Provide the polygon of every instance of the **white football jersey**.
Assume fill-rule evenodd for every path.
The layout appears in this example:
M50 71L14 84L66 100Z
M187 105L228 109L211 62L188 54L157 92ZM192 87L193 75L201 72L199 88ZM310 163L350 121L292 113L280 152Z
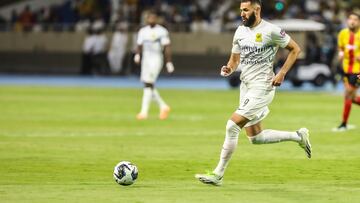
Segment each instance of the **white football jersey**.
M137 43L138 45L142 45L142 53L144 58L145 58L149 56L151 57L160 56L162 57L163 53L163 46L168 45L170 44L169 31L168 33L167 29L160 25L156 25L152 27L149 25L140 29L138 33Z
M254 86L267 89L272 88L272 80L274 76L273 67L273 62L279 46L283 48L287 46L290 40L290 36L286 34L284 30L279 27L264 20L262 20L260 24L253 28L251 28L244 26L239 26L236 31L233 40L232 53L240 54L240 67L242 71L240 78L246 84L250 87Z
M107 46L108 41L106 36L105 34L101 34L99 35L95 35L94 43L93 48L93 54L100 54L106 52Z
M94 35L88 35L87 37L86 35L83 45L83 52L86 53L91 53L93 49L96 39L96 36Z

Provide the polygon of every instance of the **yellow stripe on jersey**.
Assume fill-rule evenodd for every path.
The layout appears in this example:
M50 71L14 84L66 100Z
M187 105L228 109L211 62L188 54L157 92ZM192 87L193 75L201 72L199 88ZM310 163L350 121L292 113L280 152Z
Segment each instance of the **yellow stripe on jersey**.
M360 73L360 60L359 62L360 56L360 31L359 29L356 33L352 33L348 28L341 30L338 36L338 48L344 52L344 58L342 64L343 69L345 74L356 74Z

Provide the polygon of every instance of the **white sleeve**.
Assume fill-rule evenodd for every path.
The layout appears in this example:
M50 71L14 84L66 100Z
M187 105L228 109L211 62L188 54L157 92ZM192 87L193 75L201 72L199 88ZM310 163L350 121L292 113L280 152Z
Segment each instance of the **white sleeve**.
M138 33L137 38L137 42L136 40L137 45L142 45L144 40L143 35L143 33L141 29Z
M107 39L106 35L103 36L104 40L104 44L106 44L107 46L108 42L108 37Z
M271 35L272 41L277 45L278 45L283 48L287 46L290 41L291 38L290 37L284 30L277 26L273 26L273 27Z
M238 38L240 27L238 27L234 35L232 44L232 48L231 52L235 54L240 54L240 50L241 52L240 47L238 41L239 39Z
M93 36L90 36L86 37L83 47L83 51L86 53L90 53L94 47L95 41L95 37Z
M90 37L86 37L83 44L83 52L87 53L90 52L91 48L91 41Z
M165 28L164 31L161 37L160 42L161 40L161 45L166 46L164 45L169 45L170 43L169 33Z

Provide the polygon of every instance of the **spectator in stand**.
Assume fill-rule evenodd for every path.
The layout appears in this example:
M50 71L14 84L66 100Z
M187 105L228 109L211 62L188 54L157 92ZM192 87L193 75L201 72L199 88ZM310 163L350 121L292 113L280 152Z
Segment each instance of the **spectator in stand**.
M92 26L94 31L95 36L94 39L94 43L92 51L92 63L93 67L97 74L107 75L111 73L110 72L108 61L107 58L108 44L108 40L105 34L104 33L104 27L100 27L99 24L95 24Z
M34 21L34 17L33 13L32 13L29 5L26 5L26 6L22 12L21 13L19 17L18 23L19 22L22 28L22 30L27 31L31 31Z
M234 29L233 24L237 25L239 21L237 1L231 0L132 0L67 0L62 4L58 5L54 5L36 12L36 14L31 12L29 6L18 16L15 11L11 20L13 26L17 21L21 25L21 30L30 30L36 21L44 27L43 19L38 18L45 15L47 16L46 24L51 24L53 30L61 31L64 30L72 30L72 26L76 24L76 30L87 31L87 25L93 22L95 14L99 14L106 26L111 26L120 19L128 23L131 30L144 21L141 20L144 10L150 7L154 8L165 17L165 23L171 29L178 31L189 31L193 22L196 31L203 27L208 27L212 32L227 31ZM273 19L274 17L285 18L293 18L314 19L325 24L335 31L341 30L340 24L342 20L344 26L347 13L347 9L360 7L358 1L322 0L288 0L283 13L280 13L276 11L272 2L263 5L263 16L268 19Z
M103 18L102 17L101 13L95 13L94 18L94 20L92 24L93 28L97 30L100 29L102 30L106 28L105 27L106 23L105 23Z
M90 28L87 30L87 34L84 40L82 53L81 66L81 72L80 70L81 75L91 75L93 70L92 58L92 54L94 49L95 41L95 35L94 35L92 30Z
M19 20L19 16L16 10L14 9L11 11L11 15L9 25L10 27L9 28L10 30L19 31L21 30L20 25L18 21Z
M96 4L95 0L83 0L80 4L79 9L79 13L80 17L91 18L94 12L94 7L96 7L95 2Z
M75 30L81 32L81 31L85 31L89 29L90 29L91 25L90 19L84 17L80 17L80 20L76 23L75 28Z
M5 18L4 17L0 15L0 31L5 31L7 29L6 22L7 22Z
M16 10L14 8L11 12L11 14L10 21L11 25L15 25L16 22L17 24L18 18L18 14Z
M74 4L70 1L66 1L64 5L63 5L59 8L59 12L61 17L61 22L65 30L74 30L74 26L75 24L79 19L78 12L76 8L76 4Z
M209 30L209 26L208 22L204 19L201 13L197 13L194 17L194 19L190 26L190 30L193 32L207 32Z
M308 32L306 38L307 38L306 49L306 63L309 64L316 63L320 63L321 61L321 48L319 44L318 40L314 32Z
M117 74L122 72L123 74L125 73L121 71L123 70L123 64L124 58L126 51L126 47L128 40L127 28L127 24L125 23L118 23L116 26L115 31L113 35L108 55L108 59L112 74Z
M111 12L111 4L110 0L97 0L96 4L96 8L97 8L96 12L98 12L102 14L102 16L101 16L104 22L107 24L110 22Z
M36 20L35 20L38 26L40 26L43 31L46 30L48 29L45 29L46 25L44 24L48 23L45 21L47 20L46 17L46 8L44 7L42 7L39 11L34 14Z
M52 29L52 30L57 31L63 31L61 21L61 16L59 10L59 6L54 5L50 7L49 14L49 18L48 22L52 25L50 25Z

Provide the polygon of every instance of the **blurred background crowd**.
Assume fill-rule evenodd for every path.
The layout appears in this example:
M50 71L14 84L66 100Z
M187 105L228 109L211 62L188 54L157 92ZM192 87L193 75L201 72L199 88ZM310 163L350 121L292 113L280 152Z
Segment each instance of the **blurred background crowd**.
M70 0L43 6L34 6L29 4L20 9L12 9L7 16L1 15L1 31L13 30L20 31L46 31L50 30L59 31L83 31L94 23L101 24L107 29L119 22L124 22L128 24L130 30L136 30L144 21L144 11L150 8L155 8L162 16L162 24L166 25L171 31L188 31L196 32L201 31L220 32L232 30L240 23L239 10L239 0ZM351 0L268 0L263 2L263 16L267 19L282 19L291 18L312 19L327 24L332 29L338 29L343 24L347 14L352 8L360 6L360 1ZM15 2L13 1L5 1L2 4L6 6L6 2Z
M132 73L131 69L135 69L132 60L137 30L145 24L145 16L148 9L156 10L160 16L159 23L165 26L172 34L174 45L174 63L178 68L176 74L183 75L215 75L219 71L213 67L212 71L208 68L227 60L229 47L228 42L234 31L241 23L239 12L240 0L48 0L44 1L36 0L1 0L0 5L0 33L1 37L0 52L3 59L0 72L40 72L49 73L49 67L53 67L52 72L59 73L103 74L126 75ZM316 73L321 66L328 70L320 72L321 79L317 84L324 84L324 78L334 78L339 67L336 55L337 47L337 33L346 26L347 15L351 12L359 12L360 0L263 0L262 14L265 19L273 20L303 19L321 23L323 28L311 30L295 30L299 33L291 33L299 42L303 50L303 55L297 66L315 64ZM280 51L275 67L280 66L284 58ZM14 33L22 33L31 34L31 38L21 35L14 35ZM306 80L316 81L315 77ZM15 60L20 57L25 60ZM9 36L3 33L12 33ZM199 45L194 47L194 42ZM41 32L41 36L35 34ZM294 84L298 84L296 79ZM315 75L311 73L306 75Z

